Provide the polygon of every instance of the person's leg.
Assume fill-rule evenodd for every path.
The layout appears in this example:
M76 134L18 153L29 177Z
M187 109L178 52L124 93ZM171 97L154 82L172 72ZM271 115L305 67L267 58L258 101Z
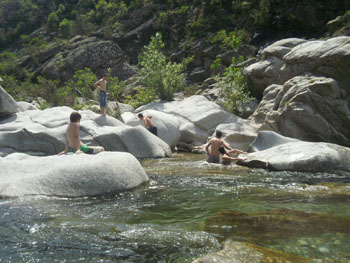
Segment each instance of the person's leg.
M152 126L148 128L149 131L156 136L158 136L157 133L157 127L156 126Z
M106 100L106 92L101 91L100 94L100 106L101 114L105 114Z
M92 154L95 154L105 151L104 147L100 146L91 146L88 148L92 149Z

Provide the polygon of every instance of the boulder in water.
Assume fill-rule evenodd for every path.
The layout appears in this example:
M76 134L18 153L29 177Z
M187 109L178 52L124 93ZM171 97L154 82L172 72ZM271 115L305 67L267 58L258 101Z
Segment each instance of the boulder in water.
M350 149L345 147L330 143L316 142L309 142L297 140L283 136L271 131L260 131L255 141L250 146L250 151L256 151L245 155L240 155L246 160L237 162L239 164L251 167L267 168L273 170L282 170L308 172L343 171L350 171L350 165L349 161L350 157Z
M112 194L131 189L139 185L148 180L148 177L141 165L135 157L129 153L117 152L103 152L96 155L80 154L72 154L41 157L33 156L17 153L9 155L4 158L0 158L1 173L0 174L0 196L14 197L32 195L60 196L69 197L94 196L106 194Z

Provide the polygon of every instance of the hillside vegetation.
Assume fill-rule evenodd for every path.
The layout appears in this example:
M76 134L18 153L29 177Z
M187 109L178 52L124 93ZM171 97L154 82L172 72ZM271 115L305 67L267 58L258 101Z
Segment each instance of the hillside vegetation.
M155 0L1 0L0 5L0 75L3 80L0 84L17 99L29 100L39 96L44 98L52 105L75 105L77 95L92 98L92 92L89 88L89 84L97 79L100 72L86 67L80 68L64 79L41 75L37 69L44 63L42 51L46 50L45 56L58 54L71 38L77 36L94 37L100 40L112 41L120 46L127 56L128 63L142 68L147 62L144 55L141 64L139 58L145 45L149 44L152 36L158 31L162 37L159 51L164 55L167 62L175 69L178 62L178 68L167 75L168 80L185 73L185 65L194 68L203 66L190 61L196 61L195 55L191 51L198 41L205 41L206 45L213 45L217 48L214 55L230 50L236 50L243 45L252 45L258 47L268 41L289 37L302 37L307 38L324 36L327 31L326 24L337 16L342 15L350 8L350 2L345 0L306 0L302 1L294 0L169 0L165 1ZM111 90L112 98L139 105L142 96L148 98L140 103L145 103L158 97L171 99L172 95L147 90L144 82L145 87L128 93L124 90L126 83L115 76L111 70ZM151 31L144 37L131 42L130 33L148 23L151 25ZM176 91L185 89L183 83L177 82L179 88L173 89L172 82L162 89ZM212 69L222 67L220 60L215 60ZM211 70L209 74L218 73L224 74L225 70ZM226 76L235 69L231 68L226 70Z

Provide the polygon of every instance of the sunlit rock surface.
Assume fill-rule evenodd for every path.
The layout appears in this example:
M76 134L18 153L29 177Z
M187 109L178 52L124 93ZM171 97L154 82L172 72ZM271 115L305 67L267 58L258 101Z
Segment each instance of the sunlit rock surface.
M134 156L129 153L115 152L103 152L96 155L78 154L72 154L41 157L25 155L16 153L0 159L0 196L14 197L32 195L60 196L69 197L92 196L115 193L133 188L148 180L148 177L138 160Z
M314 172L337 171L350 171L350 149L334 144L318 142L307 142L285 137L270 131L261 131L254 142L250 146L250 153L245 155L240 156L246 159L243 161L239 161L238 164L245 165L251 167L266 168L272 170L286 170L291 171Z
M5 156L10 153L19 152L29 153L33 155L51 155L56 154L64 150L66 131L67 126L69 122L69 116L74 110L68 107L55 107L44 110L30 110L13 114L0 120L0 156ZM88 145L95 146L102 146L108 151L123 151L132 153L135 156L141 158L157 158L171 156L171 149L167 144L157 137L150 134L147 130L136 127L131 127L112 117L100 115L88 110L80 112L82 116L80 127L80 136L82 141Z

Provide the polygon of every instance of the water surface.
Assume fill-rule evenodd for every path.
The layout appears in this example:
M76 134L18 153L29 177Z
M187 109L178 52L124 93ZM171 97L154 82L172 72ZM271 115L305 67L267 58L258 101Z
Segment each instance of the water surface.
M183 154L174 154L173 158L141 161L151 181L133 190L108 197L82 198L29 197L14 199L4 199L0 201L0 262L189 262L208 253L220 250L223 241L230 239L241 242L246 242L323 262L350 262L350 176L328 173L319 173L315 174L284 172L271 172L232 165L228 167L205 163L205 155Z

